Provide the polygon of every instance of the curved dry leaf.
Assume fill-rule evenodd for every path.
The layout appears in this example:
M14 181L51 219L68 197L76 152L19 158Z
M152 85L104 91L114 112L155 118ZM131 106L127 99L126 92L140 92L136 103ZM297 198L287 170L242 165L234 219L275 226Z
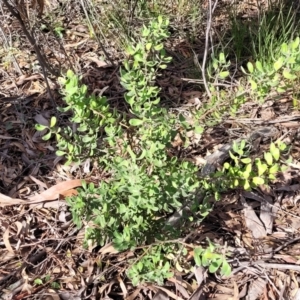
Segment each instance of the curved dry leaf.
M28 204L28 201L16 198L12 198L3 194L0 193L0 206L6 206L20 204Z
M234 296L227 299L230 300L237 300L241 299L239 297L239 290L236 282L234 281L233 280L234 289L233 294L234 292Z
M243 210L245 219L245 222L247 227L251 232L254 238L258 239L259 238L265 237L267 235L266 230L260 219L259 219L251 206L247 204L246 200L245 199L242 195L240 195L240 199L242 204L244 208Z
M154 295L153 300L168 300L170 299L166 293L160 290Z
M267 284L267 281L266 281L261 278L258 278L256 279L250 283L247 295L247 300L255 300L260 298L263 293L265 288Z
M194 269L194 273L198 284L198 286L200 286L204 280L205 280L207 276L205 270L205 268L200 266L201 267L197 267L197 265Z
M136 298L140 293L141 288L137 288L133 293L126 298L124 299L127 300L132 300L136 299Z
M17 221L15 223L17 227L17 236L19 236L23 228L23 224L21 222Z
M109 243L105 245L99 250L99 253L103 254L107 254L107 253L111 254L115 254L120 252L119 251L115 249L115 248L112 243Z
M203 287L199 286L191 296L189 299L190 300L206 300L207 298L207 296L204 296L203 289ZM227 296L226 300L228 300L228 295L225 295L226 298ZM217 299L219 299L218 297Z
M34 203L52 200L56 200L59 196L60 194L64 194L67 191L76 187L82 186L82 180L80 179L74 179L76 180L71 180L60 183L39 194L29 197L30 203Z
M3 241L7 250L11 253L13 254L15 253L9 241L9 235L10 231L9 230L9 226L4 233L3 236Z
M118 279L121 290L122 290L124 299L127 297L128 293L128 292L124 283L120 276L119 275L117 279Z
M169 297L176 300L182 300L184 299L180 297L174 294L174 293L167 289L160 286L154 286L163 292ZM160 299L169 299L167 298L157 298ZM157 294L153 297L155 298L152 299L156 299L155 297Z
M175 286L177 290L181 293L181 295L187 299L189 298L189 295L187 291L181 284L177 283L175 283Z
M41 299L44 300L60 300L60 298L58 294L50 293L52 294L49 294L43 298ZM69 299L71 299L70 297Z

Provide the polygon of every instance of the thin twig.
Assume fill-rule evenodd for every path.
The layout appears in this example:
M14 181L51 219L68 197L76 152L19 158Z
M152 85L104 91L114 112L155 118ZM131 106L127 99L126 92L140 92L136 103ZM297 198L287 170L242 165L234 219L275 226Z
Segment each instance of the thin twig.
M85 15L89 24L90 28L92 28L94 32L94 35L103 52L107 59L110 63L113 67L114 66L114 62L113 61L106 50L104 46L101 42L94 30L94 28L87 11L85 6L83 0L80 0L81 5Z
M48 77L46 71L46 69L53 75L56 77L59 76L59 72L57 71L49 65L43 56L34 38L34 36L32 32L30 33L27 29L25 24L18 10L16 10L13 6L9 4L7 0L3 0L4 3L13 16L17 19L20 24L25 35L30 43L33 47L36 53L38 61L39 61L45 81L48 93L50 98L52 102L53 107L57 106L56 105L51 89L49 84Z
M212 15L216 7L218 0L216 0L213 7L212 6L212 0L209 0L209 6L207 20L207 25L205 39L205 48L203 57L202 68L202 73L203 81L205 88L206 91L210 99L212 97L211 92L210 92L206 78L206 68L207 58L209 49L209 39L211 38L210 31L211 33ZM212 45L212 40L211 43Z
M13 64L15 68L19 74L20 76L24 74L23 73L16 59L14 54L10 54L13 59ZM2 27L0 27L0 29L4 42L3 44L5 48L6 46L8 51L9 51L9 46L10 48L11 43L9 43L2 29Z
M3 1L5 5L13 16L17 19L21 26L23 31L26 36L28 40L34 48L35 51L37 55L38 60L42 68L43 69L47 69L51 74L55 76L59 76L59 72L52 68L46 61L40 51L39 47L38 47L34 38L32 34L28 31L24 22L20 14L13 6L8 3L8 0L3 0Z

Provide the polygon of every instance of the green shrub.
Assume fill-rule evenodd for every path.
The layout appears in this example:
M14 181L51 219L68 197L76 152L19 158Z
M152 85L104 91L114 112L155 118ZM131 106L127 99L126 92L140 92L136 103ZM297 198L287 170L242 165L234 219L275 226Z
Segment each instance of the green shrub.
M119 113L112 109L104 96L98 97L89 94L85 85L80 84L80 79L71 70L60 80L67 107L58 109L65 114L72 113L70 120L73 126L58 127L56 118L52 117L49 126L36 125L37 130L48 130L43 139L48 140L54 135L57 141L57 154L67 158L67 163L79 162L92 157L108 175L108 179L102 180L97 184L84 182L77 195L66 198L76 226L85 228L84 246L94 243L104 245L108 240L112 240L115 248L121 251L144 244L150 245L158 241L167 241L181 235L183 229L166 227L166 219L173 212L181 209L183 202L188 202L195 213L199 210L202 217L206 216L212 207L206 197L202 204L197 203L197 192L201 184L205 185L206 181L200 181L197 175L198 168L189 162L181 160L171 154L172 143L180 128L184 137L189 130L199 131L199 127L194 128L187 123L183 116L175 116L160 106L159 88L154 84L160 70L165 68L171 59L167 56L162 41L168 37L168 21L160 17L155 21L151 21L148 26L143 28L139 42L127 47L127 57L121 70L121 83L126 90L124 99L129 105L131 116ZM145 281L155 281L160 284L171 275L170 264L166 258L166 247L154 246L137 260L127 272L134 284ZM218 191L207 183L205 189L218 195Z
M159 88L155 86L155 80L159 70L165 68L170 59L166 54L163 45L163 41L168 35L167 29L168 21L159 17L157 21L151 21L148 27L144 26L139 44L128 46L127 53L128 57L121 71L121 83L126 89L125 99L129 105L133 117L129 119L125 116L118 114L110 108L105 97L97 97L87 94L87 86L79 84L79 79L70 70L62 81L67 107L59 110L63 112L73 111L73 115L70 121L78 125L76 132L70 127L61 128L56 126L56 119L52 118L48 134L43 138L48 139L55 133L59 149L56 154L67 156L67 163L94 157L98 160L100 166L110 174L110 178L106 181L101 181L98 186L91 184L84 184L78 195L67 199L75 222L78 226L82 226L82 219L85 223L92 222L92 227L86 227L86 234L85 243L94 242L103 245L108 238L113 240L115 247L120 250L132 248L145 242L150 243L157 239L165 239L174 234L164 226L166 216L179 208L182 204L183 199L189 199L193 201L196 197L196 190L199 186L196 174L197 168L188 162L180 161L169 153L172 141L177 133L178 117L168 113L166 109L160 107ZM44 130L45 126L37 125L38 130ZM184 119L180 118L184 126L188 128Z

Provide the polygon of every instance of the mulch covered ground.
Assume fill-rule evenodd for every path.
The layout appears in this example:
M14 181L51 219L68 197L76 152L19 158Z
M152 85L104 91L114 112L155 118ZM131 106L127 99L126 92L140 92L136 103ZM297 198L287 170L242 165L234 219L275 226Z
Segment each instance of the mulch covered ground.
M129 261L135 254L131 252L117 253L110 244L102 248L93 245L88 249L82 248L83 232L74 226L64 198L75 193L83 178L95 182L101 180L101 172L91 162L81 166L64 166L63 161L55 155L55 141L44 142L33 126L37 123L47 123L52 115L58 115L56 108L63 104L56 78L49 73L46 81L37 57L20 24L1 2L0 35L0 102L0 234L0 299L187 299L233 299L300 299L299 283L300 261L300 205L298 191L300 186L299 159L300 148L299 113L291 93L271 96L262 106L250 100L242 107L235 118L228 118L214 127L207 127L200 140L197 136L185 156L201 166L204 160L223 146L262 127L270 128L275 135L265 138L261 136L254 141L253 157L258 157L268 149L271 140L281 139L291 147L289 153L293 158L293 164L269 187L264 187L248 192L236 190L223 194L212 213L199 225L191 228L183 242L192 246L205 244L208 239L225 247L232 270L231 277L225 278L210 274L204 268L195 268L194 272L185 272L183 265L174 270L175 275L162 286L147 284L136 287L132 286L125 274ZM91 92L105 94L116 109L127 110L122 96L124 91L119 82L119 63L123 53L114 48L113 41L107 41L104 46L111 59L104 59L105 55L97 41L91 38L83 16L79 1L67 2L62 9L56 1L49 2L53 14L64 26L63 38L57 38L52 31L33 27L34 36L47 62L55 69L64 71L72 67L81 75ZM193 51L200 54L204 44L204 32L199 29L199 37L195 43L189 43L177 36L172 37L168 50L174 57L173 62L158 81L162 89L163 104L175 111L187 111L208 100L196 80L191 77L191 69L195 68ZM219 1L215 23L216 31L222 30L228 1ZM241 16L245 18L256 12L255 4L245 1L238 6ZM203 7L208 7L204 0Z

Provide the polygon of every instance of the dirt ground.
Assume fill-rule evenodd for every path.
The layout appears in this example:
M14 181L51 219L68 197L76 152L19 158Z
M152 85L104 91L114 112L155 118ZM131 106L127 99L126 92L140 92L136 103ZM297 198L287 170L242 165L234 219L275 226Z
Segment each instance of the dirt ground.
M118 253L109 244L102 248L95 246L86 249L82 248L83 231L76 228L65 203L65 197L72 194L84 179L96 182L102 179L96 166L65 166L60 158L55 155L55 141L43 141L33 125L49 121L50 116L57 115L57 107L63 105L56 74L71 68L80 74L91 92L101 93L109 99L111 104L119 110L126 110L123 98L124 91L119 81L120 64L124 55L111 36L101 45L90 33L79 1L67 1L65 6L59 1L50 0L46 3L44 14L40 16L43 26L37 27L38 18L31 16L34 20L30 33L44 58L40 61L33 46L17 18L2 2L0 14L0 88L0 236L0 300L37 299L187 299L246 300L265 299L300 299L299 284L300 280L299 249L300 209L299 198L300 176L299 172L300 134L299 128L300 112L294 109L292 93L288 92L283 95L272 95L261 105L249 99L240 110L235 118L229 118L216 125L206 128L200 140L195 139L193 145L184 155L189 159L198 162L208 158L225 145L260 128L267 128L272 131L272 136L260 136L252 143L255 150L252 156L257 157L267 150L272 140L282 139L289 147L294 162L272 185L259 187L251 192L236 190L224 194L211 213L201 224L189 229L185 238L185 244L199 245L208 239L225 246L233 272L227 279L207 272L204 268L195 267L193 272L185 270L182 266L175 269L175 275L162 286L148 283L134 288L125 273L129 258L135 257L132 252ZM186 20L175 20L171 25L174 31L165 46L173 58L172 63L157 81L162 90L163 105L173 110L186 110L208 100L207 95L197 80L199 74L195 62L195 57L200 61L204 50L206 18L202 18L194 41L187 41L180 33ZM227 8L232 1L219 0L213 22L213 40L230 37ZM264 1L237 1L237 13L241 19L256 18L258 11L258 3L268 9ZM55 31L49 29L47 23L54 20L58 24ZM209 1L200 1L204 17ZM45 17L50 9L52 19Z

